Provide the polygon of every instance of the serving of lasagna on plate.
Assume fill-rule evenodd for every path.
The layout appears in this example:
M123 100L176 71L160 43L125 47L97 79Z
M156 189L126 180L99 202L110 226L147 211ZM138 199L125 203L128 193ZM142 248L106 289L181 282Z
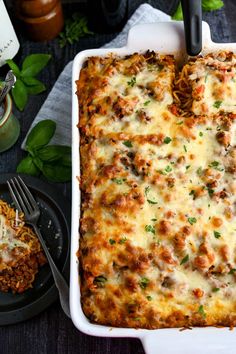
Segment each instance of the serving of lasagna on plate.
M235 74L236 56L229 52L221 52L191 59L181 70L177 71L174 57L153 52L135 54L124 57L109 56L105 57L90 57L86 62L77 81L80 114L79 121L80 136L81 176L80 183L82 191L79 258L81 271L81 283L82 305L85 314L93 322L117 327L156 328L191 326L236 326L236 140L236 79Z
M44 265L47 261L37 237L31 228L25 225L23 215L19 214L4 201L0 200L0 291L5 292L11 291L14 293L21 293L30 288L31 287L40 266Z

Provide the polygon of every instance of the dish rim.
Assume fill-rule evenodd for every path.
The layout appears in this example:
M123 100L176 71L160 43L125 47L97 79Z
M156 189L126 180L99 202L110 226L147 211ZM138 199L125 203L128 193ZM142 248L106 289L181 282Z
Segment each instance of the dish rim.
M178 342L182 349L181 354L184 354L183 347L187 350L187 345L191 344L194 340L196 346L193 353L199 353L204 348L202 332L209 338L212 348L208 344L206 353L216 353L216 343L222 343L222 333L225 342L227 338L229 349L236 345L236 336L231 335L227 328L204 327L204 328L195 327L193 331L184 331L180 332L178 328L154 329L115 328L92 323L87 318L83 313L80 301L80 293L78 265L78 260L75 254L79 248L79 232L78 232L80 212L80 190L77 178L80 174L79 131L77 127L79 114L78 104L76 92L76 80L78 80L80 71L83 64L86 59L91 56L104 56L110 53L121 56L137 52L144 52L149 49L168 54L174 54L178 61L184 62L187 57L184 41L184 31L183 22L169 21L171 22L161 22L153 24L137 25L130 29L126 46L119 48L108 48L91 49L80 52L74 59L72 74L72 157L73 161L72 172L72 219L71 242L70 293L71 318L74 324L78 329L86 334L105 337L134 337L142 340L146 352L151 353L157 352L152 350L156 344L154 340L159 340L159 349L162 348L161 343L165 343L162 350L166 353L178 353ZM203 54L213 51L222 50L230 50L236 52L236 43L212 43L209 25L203 21ZM176 344L172 350L166 346L166 342L170 338L176 340ZM220 353L225 354L225 346ZM157 39L155 33L160 33Z

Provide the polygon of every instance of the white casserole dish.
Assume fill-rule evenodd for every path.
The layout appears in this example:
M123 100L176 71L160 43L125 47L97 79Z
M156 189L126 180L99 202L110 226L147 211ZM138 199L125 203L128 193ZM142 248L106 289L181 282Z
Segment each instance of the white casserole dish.
M138 25L130 30L126 46L118 49L104 49L86 50L79 53L74 59L72 79L72 157L73 161L72 184L72 219L71 252L70 295L70 304L72 321L79 330L90 335L108 337L135 337L141 340L147 354L175 354L236 354L236 331L231 331L227 328L193 328L192 330L166 329L151 330L124 328L114 328L93 324L86 318L82 310L80 300L79 272L78 261L76 254L79 247L79 239L80 193L79 184L77 178L80 174L79 137L79 132L77 126L79 114L78 101L76 94L76 85L75 81L78 80L81 68L86 59L91 56L103 56L112 52L118 55L125 55L136 52L143 52L149 49L165 53L173 54L182 63L186 58L186 54L184 40L184 31L182 22L162 22L154 24ZM211 41L210 30L207 23L203 23L203 54L210 51L226 50L228 49L236 52L236 43L219 44Z

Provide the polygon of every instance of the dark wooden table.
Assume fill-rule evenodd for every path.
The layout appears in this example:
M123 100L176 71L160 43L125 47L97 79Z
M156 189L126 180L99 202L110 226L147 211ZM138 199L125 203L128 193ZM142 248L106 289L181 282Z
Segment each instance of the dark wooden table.
M47 353L52 354L106 354L110 353L121 354L144 354L140 341L133 339L111 339L90 337L79 332L68 318L64 314L61 309L58 300L55 304L39 315L25 322L0 328L0 354L43 354ZM14 110L15 114L20 121L21 129L20 137L16 145L7 152L0 154L0 173L15 172L16 166L25 153L20 148L22 142L30 125L50 91L58 76L65 66L79 51L90 48L95 48L101 46L115 37L117 33L101 34L97 33L90 37L82 38L79 42L72 46L68 46L62 49L59 47L57 39L46 43L36 43L29 41L19 30L18 34L21 45L21 61L26 55L34 53L52 53L53 59L48 66L42 73L40 79L47 84L47 92L37 96L31 96L27 106L23 113ZM235 0L224 0L225 5L224 9L211 13L204 14L204 19L210 24L213 40L217 42L236 42L236 4ZM158 8L171 12L170 2L163 0L153 0L147 2ZM74 4L64 6L65 13L70 13L75 10L80 10L81 5L86 12L84 5ZM138 5L144 1L139 0L129 2L129 17ZM64 195L71 199L71 187L69 183L62 186ZM7 2L11 12L11 2ZM65 119L71 119L69 115Z

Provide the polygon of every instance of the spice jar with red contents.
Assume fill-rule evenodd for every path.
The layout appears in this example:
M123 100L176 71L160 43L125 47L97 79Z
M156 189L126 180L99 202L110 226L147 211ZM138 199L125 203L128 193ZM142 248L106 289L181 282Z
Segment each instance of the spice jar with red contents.
M45 41L50 40L56 37L62 29L64 24L62 8L60 0L15 0L16 14L19 19L22 23L24 27L27 36L33 40L38 41Z

